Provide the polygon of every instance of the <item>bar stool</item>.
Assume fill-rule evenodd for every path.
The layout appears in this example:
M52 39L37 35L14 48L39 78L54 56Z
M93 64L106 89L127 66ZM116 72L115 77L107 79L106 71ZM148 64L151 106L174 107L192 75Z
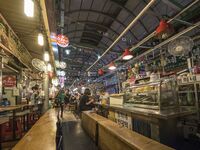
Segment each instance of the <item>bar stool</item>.
M10 119L9 122L7 122L3 124L2 125L1 127L2 141L14 140L13 137L13 128L12 119ZM22 136L22 127L19 119L16 119L16 128L15 133L17 138L21 138Z
M24 106L26 107L22 107L20 111L16 113L16 116L20 121L22 128L23 134L26 133L24 132L28 130L26 121L28 118L27 117L30 112L30 110L28 106Z
M37 106L33 106L31 110L30 111L28 119L28 125L29 129L31 126L35 124L35 122L39 119L38 108Z
M0 119L0 150L2 149L2 136L3 138L2 133L2 126L3 124L8 122L9 121L9 117L7 116L1 116Z

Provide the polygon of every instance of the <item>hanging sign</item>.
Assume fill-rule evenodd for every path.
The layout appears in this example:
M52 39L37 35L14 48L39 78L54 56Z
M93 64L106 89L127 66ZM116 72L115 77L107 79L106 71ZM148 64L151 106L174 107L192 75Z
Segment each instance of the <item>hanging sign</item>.
M3 82L3 87L16 87L16 77L14 76L3 76L2 80Z
M68 46L69 45L69 41L68 37L64 36L66 35L59 34L58 36L57 34L57 43L59 46L64 48Z

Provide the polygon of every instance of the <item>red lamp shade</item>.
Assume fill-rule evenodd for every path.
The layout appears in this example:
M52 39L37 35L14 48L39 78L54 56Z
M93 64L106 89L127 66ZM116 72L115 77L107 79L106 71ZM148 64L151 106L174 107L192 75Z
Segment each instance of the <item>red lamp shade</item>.
M100 70L99 68L98 73L100 76L104 74L104 72L101 68Z
M124 54L123 52L122 59L124 60L128 60L132 58L133 58L133 56L129 50L130 49L125 49Z
M115 70L116 68L115 64L114 64L112 61L109 65L108 69L111 70Z
M165 39L169 37L174 31L174 30L171 24L167 23L167 21L163 20L161 20L158 27L156 29L156 36L160 39Z

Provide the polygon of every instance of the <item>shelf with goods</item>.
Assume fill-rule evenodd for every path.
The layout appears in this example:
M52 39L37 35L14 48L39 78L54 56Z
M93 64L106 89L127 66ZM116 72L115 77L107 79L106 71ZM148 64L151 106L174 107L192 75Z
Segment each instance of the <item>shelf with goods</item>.
M30 68L32 67L31 62L32 58L30 54L23 44L20 41L18 37L9 25L2 15L0 13L0 47L8 53L12 54L13 55L24 65L28 68Z
M199 119L200 113L199 109L200 107L200 100L199 102L200 96L200 86L199 88L200 83L199 81L195 81L189 82L189 80L185 80L183 81L185 82L180 82L184 80L181 80L179 78L177 86L178 92L178 96L179 106L182 107L192 107L196 109L197 111L197 120L199 120L200 118ZM188 75L187 78L190 78Z
M102 83L105 90L107 92L110 94L118 93L119 91L119 86L118 88L119 84L119 81L117 75L113 73L109 73L106 75L102 76L95 80L96 82L100 82Z

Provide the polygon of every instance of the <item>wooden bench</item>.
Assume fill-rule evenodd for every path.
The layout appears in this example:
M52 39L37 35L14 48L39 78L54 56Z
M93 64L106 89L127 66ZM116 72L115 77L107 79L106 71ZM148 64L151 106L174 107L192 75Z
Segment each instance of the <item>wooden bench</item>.
M114 122L109 120L105 118L98 117L98 115L87 111L82 113L82 125L85 130L88 134L94 141L94 135L97 135L95 140L98 140L98 146L100 150L173 150L173 149L158 142L146 137L139 134L135 132L120 126ZM96 130L94 130L94 126L88 125L92 122L97 122ZM95 131L99 133L94 133Z
M52 150L56 150L56 129L57 115L55 110L53 109L51 109L47 111L35 124L28 132L16 145L13 149L14 150L45 150L43 149Z

